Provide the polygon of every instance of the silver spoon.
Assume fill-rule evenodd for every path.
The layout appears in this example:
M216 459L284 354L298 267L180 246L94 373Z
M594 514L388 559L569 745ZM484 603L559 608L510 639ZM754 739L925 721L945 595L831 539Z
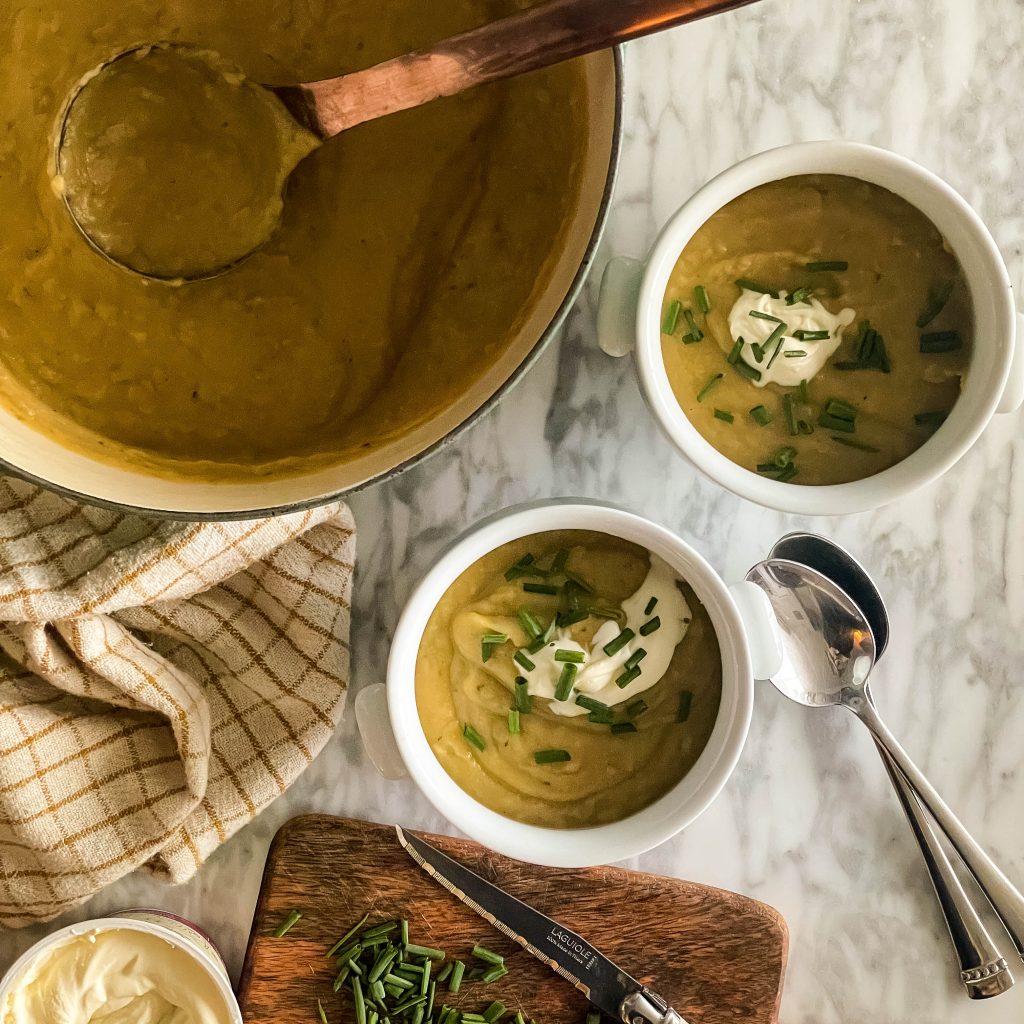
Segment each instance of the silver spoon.
M899 744L879 715L866 683L875 660L875 640L869 623L856 603L830 579L813 569L791 560L769 559L751 568L746 577L766 592L778 622L784 662L771 682L790 699L809 707L845 706L864 723L893 760L981 886L1020 954L1024 959L1024 898L982 849Z
M1015 982L1004 953L989 934L955 872L938 837L912 788L881 745L876 744L898 798L917 840L960 964L960 976L968 995L974 999L989 998L1009 990ZM880 659L888 644L889 621L883 600L867 572L847 551L826 538L807 533L792 533L779 540L768 555L772 559L785 559L803 564L827 576L855 601L868 621L875 639L876 661Z

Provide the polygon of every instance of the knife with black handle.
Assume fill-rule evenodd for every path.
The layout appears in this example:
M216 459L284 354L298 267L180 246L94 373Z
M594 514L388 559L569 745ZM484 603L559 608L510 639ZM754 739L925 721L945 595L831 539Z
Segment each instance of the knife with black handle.
M579 935L502 890L419 838L396 827L397 839L409 855L425 872L499 931L517 943L575 987L599 1010L624 1024L686 1024L685 1020L664 999L641 984L606 957Z

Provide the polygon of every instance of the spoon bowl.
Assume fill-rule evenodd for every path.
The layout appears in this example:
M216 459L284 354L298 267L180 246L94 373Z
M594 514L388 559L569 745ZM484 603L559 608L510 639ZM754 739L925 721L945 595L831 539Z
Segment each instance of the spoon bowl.
M767 595L777 618L783 653L783 665L771 681L789 698L808 707L825 707L865 700L861 695L875 660L875 640L871 626L857 604L829 577L806 565L788 559L770 558L752 568L746 578L760 587Z

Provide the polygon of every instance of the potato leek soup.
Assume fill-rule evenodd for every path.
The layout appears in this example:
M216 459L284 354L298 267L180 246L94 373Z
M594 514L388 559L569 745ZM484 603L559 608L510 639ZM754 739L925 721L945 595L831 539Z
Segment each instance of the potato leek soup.
M973 321L969 295L961 267L930 220L905 200L875 185L840 175L803 175L758 186L717 211L694 235L671 272L662 310L662 350L668 378L683 411L705 439L733 462L774 479L812 485L838 484L868 477L900 462L928 440L957 401L971 352Z
M465 792L494 811L527 824L561 829L594 826L621 820L665 794L690 770L710 738L721 698L721 654L709 616L692 589L664 561L639 546L599 532L557 530L510 542L476 561L449 587L429 620L419 647L416 670L416 705L427 740L443 768Z
M0 138L0 340L0 402L38 430L97 459L167 477L233 481L298 474L353 461L409 435L460 400L505 357L548 283L577 209L587 145L587 89L582 67L575 62L488 86L359 126L317 148L289 177L282 219L270 242L234 270L213 279L172 287L119 269L91 248L54 190L54 134L83 76L128 48L156 39L211 50L254 82L288 85L356 70L509 14L521 0L390 0L385 15L376 0L205 2L197 0L10 0L0 6L0 88L5 104L5 128ZM154 92L140 76L151 64L124 62L120 84L140 135L125 175L112 172L114 143L91 123L117 114L117 98L99 90L80 113L90 187L98 185L104 213L128 228L166 212L170 243L191 242L202 257L198 176L179 181L167 164L228 172L234 160L255 176L243 125L217 118L216 103L191 127L145 107ZM158 271L166 254L152 231L141 242L130 232L104 241L134 259L140 246ZM132 195L129 180L146 180L146 168L180 200L162 211L152 196ZM184 80L175 96L203 91L203 81ZM228 210L251 202L244 190L221 203ZM266 180L288 163L275 160Z

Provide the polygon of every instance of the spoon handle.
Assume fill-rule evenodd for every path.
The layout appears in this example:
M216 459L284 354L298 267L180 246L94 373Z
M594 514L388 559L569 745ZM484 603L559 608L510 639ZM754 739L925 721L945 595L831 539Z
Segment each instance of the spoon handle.
M684 23L751 3L756 0L549 0L499 20L442 41L432 47L395 58L362 71L299 86L275 89L297 119L325 139L363 122L464 91L476 85L516 76Z
M906 753L880 717L872 701L861 690L844 702L865 724L908 781L978 882L1013 941L1020 955L1024 960L1024 897L973 838L923 774Z
M1003 951L994 942L961 884L914 791L881 744L876 745L900 802L917 840L960 964L961 979L969 996L974 999L988 998L1005 992L1015 983Z

